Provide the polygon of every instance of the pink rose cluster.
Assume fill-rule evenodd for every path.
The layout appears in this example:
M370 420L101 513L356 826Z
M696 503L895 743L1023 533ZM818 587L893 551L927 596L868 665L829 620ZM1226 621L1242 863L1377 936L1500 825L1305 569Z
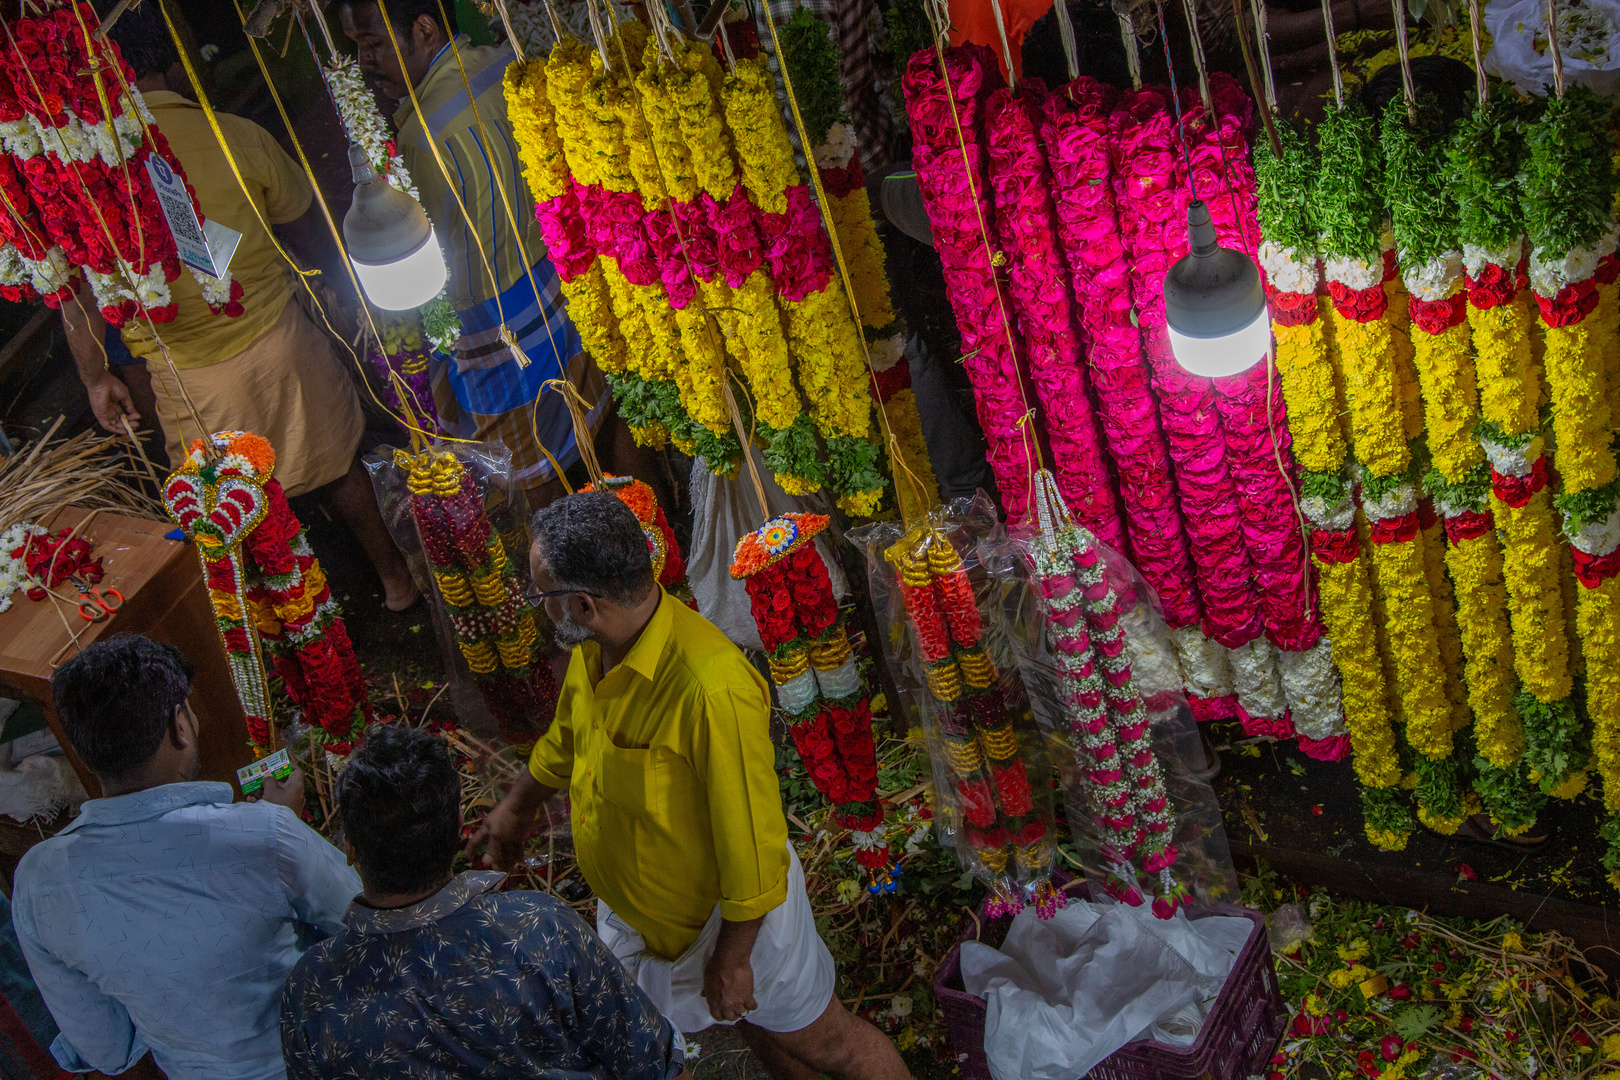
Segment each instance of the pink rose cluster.
M1111 178L1109 121L1117 90L1084 76L1045 99L1040 133L1051 165L1058 233L1064 249L1104 431L1118 476L1132 551L1138 568L1158 594L1167 621L1173 628L1193 625L1201 618L1201 610L1173 479L1168 448L1158 424L1158 409L1150 390L1140 331L1135 326L1127 254L1120 232Z
M1137 314L1159 406L1159 416L1175 465L1180 497L1204 612L1203 633L1229 649L1252 641L1262 629L1252 570L1241 528L1241 516L1212 379L1189 375L1175 362L1165 323L1162 292L1165 273L1187 250L1186 208L1188 199L1174 116L1165 89L1150 87L1122 94L1111 118L1113 181Z
M1021 384L1010 311L1000 270L1001 252L992 252L994 215L989 199L986 149L981 138L987 95L1001 85L998 66L987 47L965 44L945 51L943 76L931 51L921 49L909 62L902 84L914 138L913 160L961 337L963 361L973 386L979 419L989 447L989 458L1009 521L1021 521L1028 511L1034 431L1021 422L1027 410Z
M1009 291L1027 354L1030 377L1039 400L1059 491L1073 515L1103 542L1118 549L1124 546L1124 532L1081 357L1081 347L1069 294L1068 272L1058 246L1051 180L1044 151L1036 136L1037 118L1047 93L1039 78L1023 82L1017 91L998 87L986 102L986 132L999 247L1007 257Z

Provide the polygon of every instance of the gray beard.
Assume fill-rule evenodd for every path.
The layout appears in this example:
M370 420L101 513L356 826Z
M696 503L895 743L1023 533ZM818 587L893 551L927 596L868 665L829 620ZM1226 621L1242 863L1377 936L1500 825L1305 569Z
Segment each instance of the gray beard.
M559 647L565 650L571 650L591 639L591 631L571 618L571 614L565 611L564 615L553 622L554 638Z

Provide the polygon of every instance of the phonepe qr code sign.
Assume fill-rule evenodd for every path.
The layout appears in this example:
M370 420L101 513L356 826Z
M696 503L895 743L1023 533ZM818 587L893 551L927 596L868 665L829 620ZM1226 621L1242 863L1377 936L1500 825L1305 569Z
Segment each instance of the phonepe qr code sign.
M145 165L180 259L194 270L216 277L224 277L241 237L239 232L212 220L200 224L183 180L156 154L148 157Z

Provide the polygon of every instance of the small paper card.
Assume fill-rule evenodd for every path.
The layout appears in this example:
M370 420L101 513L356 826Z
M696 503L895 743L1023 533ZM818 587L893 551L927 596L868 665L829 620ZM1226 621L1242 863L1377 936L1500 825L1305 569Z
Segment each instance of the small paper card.
M244 795L258 794L262 789L265 779L272 775L278 779L284 779L290 775L293 767L290 761L287 751L283 748L237 771L239 785Z

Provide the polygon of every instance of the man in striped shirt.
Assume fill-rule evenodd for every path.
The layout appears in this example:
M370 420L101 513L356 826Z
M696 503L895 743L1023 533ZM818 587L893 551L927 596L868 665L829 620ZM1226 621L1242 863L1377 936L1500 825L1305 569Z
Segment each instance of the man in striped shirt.
M342 29L359 46L358 63L386 95L401 102L395 117L398 145L445 252L449 270L448 297L459 313L464 333L450 358L434 355L434 397L441 421L454 436L501 441L512 451L514 479L520 487L543 490L530 501L544 503L560 491L554 470L578 460L571 418L560 393L542 390L547 381L565 376L596 406L588 416L594 432L609 400L602 377L582 351L579 335L567 316L556 275L534 216L535 202L523 178L514 136L508 121L501 78L514 55L509 47L474 47L466 34L455 34L453 0L342 0L337 7ZM523 365L513 340L530 363Z

